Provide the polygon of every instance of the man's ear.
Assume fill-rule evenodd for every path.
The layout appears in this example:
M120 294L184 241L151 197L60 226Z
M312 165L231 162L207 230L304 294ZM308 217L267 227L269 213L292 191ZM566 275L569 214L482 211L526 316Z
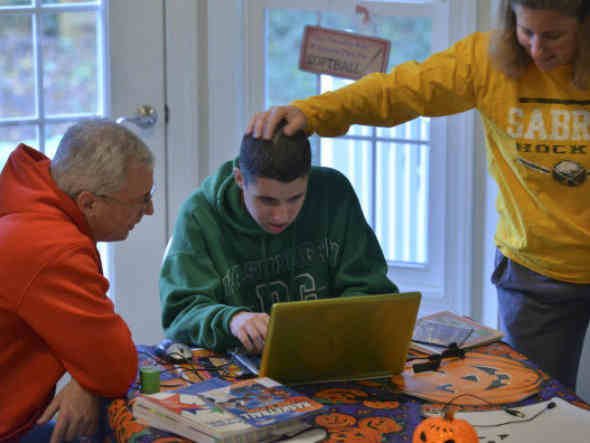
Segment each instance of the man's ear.
M239 168L235 167L233 169L233 173L234 179L239 188L243 189L244 183L244 178Z
M88 191L82 191L76 196L75 200L79 208L85 215L89 215L94 211L96 203L97 197L92 193Z

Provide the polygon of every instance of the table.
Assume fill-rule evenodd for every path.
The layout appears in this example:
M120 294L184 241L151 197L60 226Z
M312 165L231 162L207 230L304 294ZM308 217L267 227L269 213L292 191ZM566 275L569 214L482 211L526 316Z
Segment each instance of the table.
M422 406L427 402L394 391L389 379L324 383L296 386L297 390L327 405L329 410L322 412L322 418L311 416L307 421L325 430L325 442L411 442L414 429L421 420ZM173 366L159 363L152 346L139 345L137 349L141 366L158 364L163 369L161 389L172 389L216 375L231 379L239 375L240 369L226 360L206 350L193 350L194 369L184 365ZM134 420L129 404L137 394L138 385L134 384L128 394L128 399L117 399L111 402L108 408L108 422L110 427L106 441L112 443L159 443L188 442L188 440L143 425ZM545 375L540 392L512 406L520 406L558 397L589 410L590 406L557 381ZM525 362L532 367L536 366L503 342L497 342L478 348L478 352L501 356Z

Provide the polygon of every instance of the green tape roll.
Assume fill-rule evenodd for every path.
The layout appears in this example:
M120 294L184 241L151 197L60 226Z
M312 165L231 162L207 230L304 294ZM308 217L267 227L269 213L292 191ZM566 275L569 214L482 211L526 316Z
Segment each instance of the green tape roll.
M161 371L157 367L151 366L147 366L140 368L140 372L141 392L145 394L151 394L156 393L160 391L160 377Z

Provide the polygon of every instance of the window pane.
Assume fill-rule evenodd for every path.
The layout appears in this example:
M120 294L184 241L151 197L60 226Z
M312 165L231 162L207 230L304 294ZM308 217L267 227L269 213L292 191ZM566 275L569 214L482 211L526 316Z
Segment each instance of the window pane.
M317 78L315 74L299 70L298 66L299 60L299 50L305 25L317 25L317 14L313 12L300 11L283 9L269 9L266 14L266 40L267 48L266 56L267 60L266 67L266 107L280 105L315 94L317 90Z
M376 194L376 217L375 230L383 248L387 260L419 263L424 264L427 258L428 182L429 167L428 163L429 149L427 145L387 143L377 143L376 181L377 185Z
M16 15L8 14L0 16L0 40L2 48L0 52L0 101L0 118L30 117L35 114L34 88L35 84L32 30L32 15Z
M320 26L328 28L336 29L346 31L356 32L355 27L356 17L351 15L324 11L321 14Z
M77 113L97 113L98 105L97 30L97 18L95 12L67 12L42 14L41 20L44 73L43 71L45 110L48 115L59 115Z
M17 6L26 6L31 5L31 0L0 0L0 8L4 7Z
M372 188L373 184L373 175L371 172L373 168L371 142L342 138L335 139L329 138L323 138L321 141L321 165L331 167L338 170L347 176L355 190L366 218L370 224L373 224L372 218L373 196Z
M100 3L100 0L43 0L43 4L58 4L79 3L86 3L93 4Z
M45 153L49 158L53 158L55 154L58 144L68 127L75 123L73 120L72 122L53 124L47 124L45 128Z
M376 31L374 35L391 41L391 48L389 62L389 71L395 66L406 61L411 60L421 61L427 58L431 52L432 30L432 19L429 17L405 17L377 16L372 18L376 23Z
M16 125L12 126L0 126L0 168L3 168L6 161L11 152L20 143L24 143L36 149L38 145L37 127L34 125Z

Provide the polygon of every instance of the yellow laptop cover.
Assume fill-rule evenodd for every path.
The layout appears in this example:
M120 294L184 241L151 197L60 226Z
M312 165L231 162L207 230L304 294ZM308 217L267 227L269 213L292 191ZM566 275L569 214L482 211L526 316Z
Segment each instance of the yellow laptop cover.
M266 376L287 384L306 383L333 380L346 380L384 377L398 374L403 370L419 307L421 294L417 292L406 293L356 296L304 301L275 303L272 307L268 331L261 361L259 376Z

